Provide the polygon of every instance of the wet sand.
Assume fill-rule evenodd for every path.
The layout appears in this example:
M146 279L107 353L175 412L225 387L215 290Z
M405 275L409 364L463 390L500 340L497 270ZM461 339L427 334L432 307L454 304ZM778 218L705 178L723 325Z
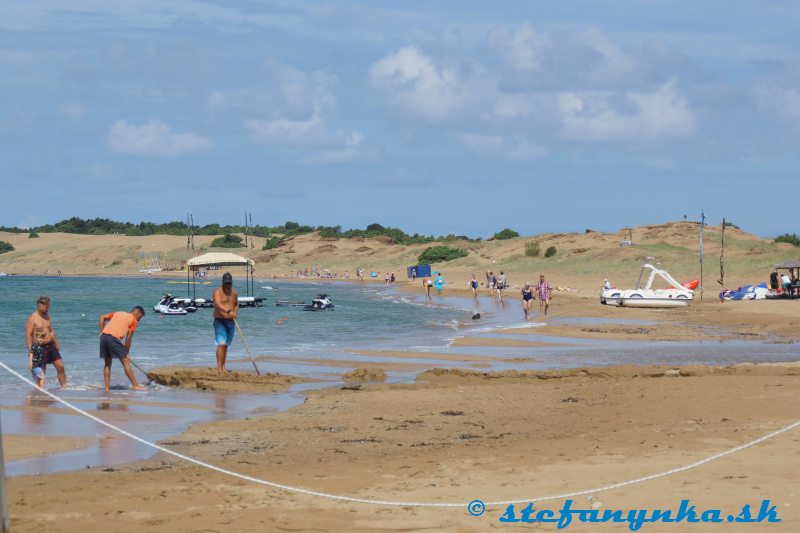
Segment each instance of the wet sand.
M93 443L95 439L88 437L74 437L37 435L3 434L3 445L4 459L8 462L60 453L83 448Z
M600 486L679 467L743 443L795 421L800 408L800 367L793 365L744 365L728 368L619 367L535 373L499 374L441 371L420 374L418 383L325 389L312 393L304 404L269 417L197 425L164 443L172 449L251 476L311 489L361 497L407 501L456 502L522 499ZM342 503L258 486L162 456L133 465L45 476L49 493L57 495L44 507L33 503L42 489L42 477L17 477L9 480L12 527L19 531L47 530L218 531L249 530L384 531L411 530L481 531L497 526L502 509L491 508L480 519L467 515L466 508L438 509ZM604 508L675 507L686 497L696 505L730 510L770 498L778 507L784 531L796 530L800 522L800 497L796 474L800 461L800 432L794 431L700 468L636 485L576 498L576 506L588 507L598 500ZM722 530L723 524L702 529Z
M416 383L376 383L391 367L383 362L341 361L339 379L359 383L308 392L306 402L271 416L197 424L181 435L163 441L172 449L248 475L316 490L369 498L409 501L466 502L477 497L486 500L521 499L590 488L679 467L746 442L797 420L800 409L800 364L682 365L645 366L625 365L547 370L472 371L465 367L490 361L533 363L539 356L514 356L517 350L544 350L554 336L563 344L589 338L588 351L604 341L622 344L660 340L685 349L686 342L720 339L783 343L791 354L800 323L800 302L705 302L677 311L617 309L599 305L594 299L558 296L548 317L533 317L547 325L497 333L526 336L524 341L482 334L463 340L465 349L489 348L492 355L392 351L353 351L354 355L429 360L431 364L404 368L418 373ZM90 529L147 531L244 530L392 531L403 530L480 531L497 527L500 510L492 507L480 519L467 515L465 507L439 509L349 504L284 492L237 480L162 455L133 464L37 477L15 477L9 480L9 504L13 530L85 531ZM715 462L664 478L576 499L576 505L619 509L676 507L686 497L699 506L735 511L747 502L757 507L762 499L772 499L784 523L746 530L800 530L800 430L795 430ZM50 500L46 509L33 504L44 480L52 493L66 495ZM232 378L238 392L263 393L265 384ZM444 355L458 368L433 368ZM703 530L722 531L723 525L703 525Z

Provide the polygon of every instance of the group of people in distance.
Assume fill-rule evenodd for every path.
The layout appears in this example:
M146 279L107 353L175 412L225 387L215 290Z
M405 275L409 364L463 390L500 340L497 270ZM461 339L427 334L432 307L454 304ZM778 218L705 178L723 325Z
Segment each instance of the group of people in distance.
M552 288L546 280L544 275L540 275L539 280L535 285L527 281L521 290L524 319L529 319L531 312L532 302L538 295L539 303L539 310L540 314L546 315L552 295ZM487 270L486 275L486 285L492 294L496 292L499 301L503 302L503 290L507 289L509 285L508 281L503 271L500 271L499 276L495 276L493 271ZM474 298L477 298L478 286L478 280L473 272L469 285Z
M59 382L62 388L67 385L67 378L58 340L49 313L51 302L48 296L40 296L36 301L36 310L27 318L25 335L28 353L28 365L35 384L42 389L45 385L46 365L51 365L56 369ZM110 390L110 375L113 359L119 359L133 389L144 389L137 381L132 369L129 356L133 337L140 320L146 315L142 306L135 306L130 312L118 311L99 316L99 356L104 362L103 372L105 389ZM233 281L230 273L225 273L222 278L222 286L215 289L213 294L214 310L214 336L216 347L217 370L225 371L228 347L232 344L239 307L238 294L232 287Z

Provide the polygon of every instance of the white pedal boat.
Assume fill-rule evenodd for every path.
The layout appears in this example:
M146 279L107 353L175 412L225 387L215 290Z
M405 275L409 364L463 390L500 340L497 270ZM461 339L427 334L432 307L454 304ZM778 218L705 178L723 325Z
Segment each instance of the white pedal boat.
M692 304L694 297L694 291L679 283L668 273L664 270L659 269L646 262L642 267L636 289L622 289L614 288L602 290L600 296L600 304L615 305L624 307L653 308L687 307ZM652 289L656 276L662 278L671 287L664 289ZM641 280L646 268L651 271L645 286L641 287Z

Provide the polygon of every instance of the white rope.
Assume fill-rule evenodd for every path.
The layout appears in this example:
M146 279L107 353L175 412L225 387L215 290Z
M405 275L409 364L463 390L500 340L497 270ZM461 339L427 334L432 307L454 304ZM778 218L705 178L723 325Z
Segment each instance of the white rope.
M407 502L360 498L321 492L274 482L249 476L207 463L145 440L105 421L87 412L46 390L42 389L0 361L0 367L29 385L71 409L119 433L145 445L193 464L239 479L295 493L348 502L389 506L416 507L466 507L468 502ZM753 446L796 428L800 426L800 420L746 443L684 466L659 473L596 488L555 495L516 500L485 502L485 507L564 499L611 490L660 478L692 469Z

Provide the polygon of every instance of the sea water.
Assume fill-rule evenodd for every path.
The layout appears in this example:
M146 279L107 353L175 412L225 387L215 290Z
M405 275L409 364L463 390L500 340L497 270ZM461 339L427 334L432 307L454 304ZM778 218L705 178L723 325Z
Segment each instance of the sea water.
M215 366L215 349L213 337L213 310L208 308L184 315L169 316L155 313L153 307L165 292L177 297L187 297L187 286L199 298L209 299L216 284L199 284L194 287L169 279L146 277L116 278L92 277L44 277L10 276L0 279L0 360L27 375L27 353L25 341L25 322L36 307L36 300L41 294L51 298L50 315L72 386L83 388L99 387L102 383L102 365L98 350L99 316L112 311L127 311L139 304L147 311L134 335L131 352L132 360L145 369L169 365L194 365ZM265 298L263 307L241 308L238 322L252 355L279 355L283 357L340 354L352 349L404 349L413 344L435 345L446 344L448 337L469 322L471 309L403 295L392 287L343 283L283 283L272 280L255 280L254 296ZM319 293L327 293L336 307L333 311L307 312L300 306L277 307L276 301L310 302ZM232 361L242 357L249 363L238 331L229 353ZM55 383L55 369L48 367L48 386ZM23 387L2 377L4 387ZM235 287L241 296L246 295L245 287Z
M24 326L40 294L51 297L51 315L69 378L69 388L59 390L54 368L48 367L46 388L63 399L152 443L177 434L193 423L261 415L302 403L307 389L335 385L346 368L333 362L357 365L358 361L415 363L445 367L474 367L470 361L394 359L389 355L358 355L353 350L392 350L485 356L490 362L480 362L480 370L522 370L618 364L730 364L745 361L797 361L797 345L738 340L678 342L618 341L509 334L503 329L544 326L543 316L522 322L519 299L508 298L502 303L484 294L477 299L451 296L426 299L420 291L408 293L391 286L334 282L289 283L272 280L256 280L254 295L265 299L263 307L241 309L238 321L262 372L280 372L317 380L296 385L278 394L254 394L199 391L153 386L144 391L131 391L118 363L112 370L112 391L102 390L102 363L98 354L99 316L140 305L147 311L134 336L130 357L145 369L171 365L215 366L211 308L180 316L161 316L151 309L164 293L186 297L188 286L169 279L146 277L117 278L0 276L0 359L27 378L28 374ZM12 462L5 467L8 475L33 474L126 463L152 456L156 451L76 414L6 372L0 370L0 402L3 431L10 434L77 436L91 438L90 446L74 451ZM552 344L514 347L451 345L452 339L469 335L501 339L533 340ZM307 312L300 307L276 307L276 300L310 302L318 293L327 293L336 306L333 311ZM230 369L252 371L238 331L228 356ZM622 320L626 323L646 325L632 316L591 319L547 317L546 323L577 326L586 323ZM416 370L389 372L390 381L412 381ZM191 286L198 298L210 298L215 284ZM476 311L482 314L480 320L471 320ZM235 287L245 296L244 287Z
M262 307L240 309L238 322L261 371L290 373L321 381L296 384L287 391L275 394L254 394L183 390L152 385L143 391L132 391L118 363L112 367L112 391L103 390L102 361L99 357L99 316L112 311L127 311L139 304L147 311L132 339L131 359L144 369L173 365L216 366L212 309L201 309L183 316L162 316L152 310L165 292L178 297L187 296L187 286L176 280L141 276L128 278L7 276L0 279L0 360L28 378L25 325L40 295L51 297L50 317L58 338L69 381L67 389L59 389L55 369L48 366L47 389L73 405L152 442L177 434L193 423L264 414L302 403L306 389L334 385L346 368L301 364L304 358L357 359L351 349L401 349L415 342L431 347L446 346L450 338L470 320L469 308L461 308L457 299L447 304L400 293L395 287L329 282L290 283L256 280L254 295L265 299ZM0 402L3 430L9 434L89 437L92 444L79 450L12 462L5 468L8 475L33 474L126 463L154 455L155 451L75 413L6 372L0 370ZM318 293L327 293L336 306L333 311L307 312L300 307L276 307L277 300L310 302ZM239 332L229 352L229 369L252 371ZM216 283L188 287L199 298L210 298ZM297 364L273 364L267 356L278 356L284 361L297 360ZM240 295L247 295L243 286L236 287ZM134 369L141 383L147 379Z

